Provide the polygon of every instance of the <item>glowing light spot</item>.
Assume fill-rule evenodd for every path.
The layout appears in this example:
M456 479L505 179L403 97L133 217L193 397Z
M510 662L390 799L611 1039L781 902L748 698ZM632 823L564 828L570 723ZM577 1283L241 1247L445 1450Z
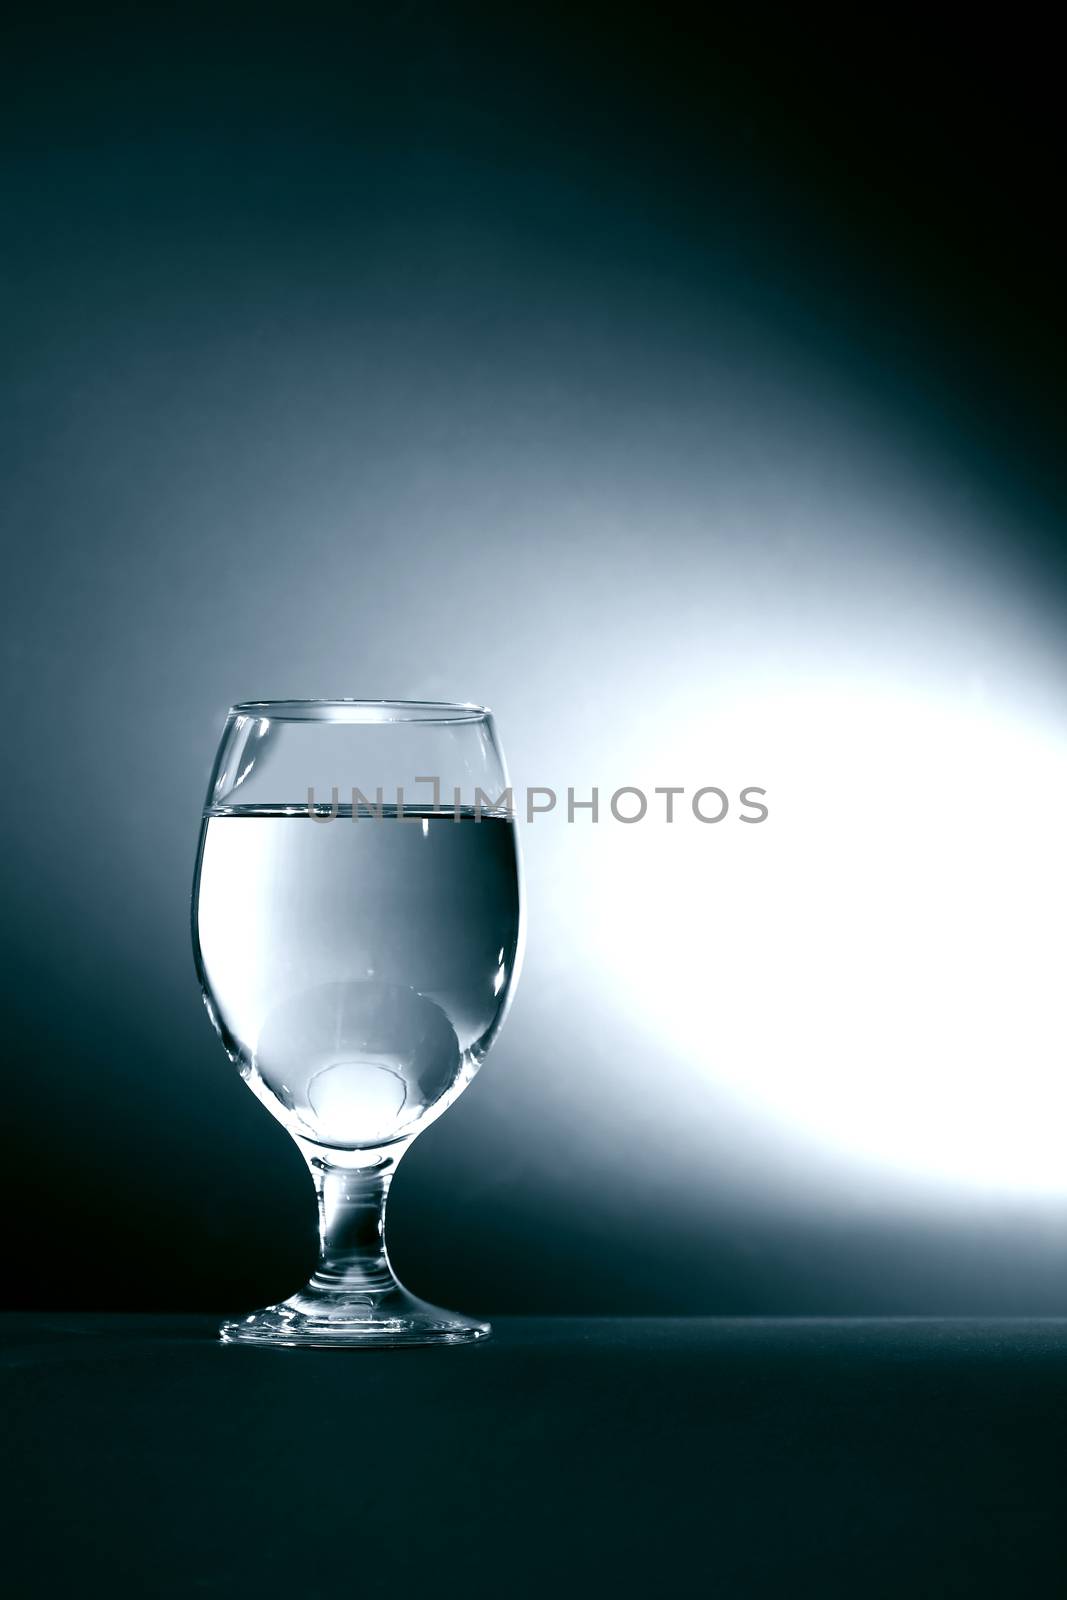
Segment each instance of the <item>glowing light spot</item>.
M758 827L628 830L625 870L608 850L583 852L583 919L605 986L634 1028L732 1094L826 1148L927 1179L1027 1191L1067 1191L1067 1026L1062 1013L1062 975L1067 963L1067 832L1067 740L1057 731L957 699L822 685L745 708L759 755L738 777L767 785L770 817ZM673 752L656 757L667 771Z

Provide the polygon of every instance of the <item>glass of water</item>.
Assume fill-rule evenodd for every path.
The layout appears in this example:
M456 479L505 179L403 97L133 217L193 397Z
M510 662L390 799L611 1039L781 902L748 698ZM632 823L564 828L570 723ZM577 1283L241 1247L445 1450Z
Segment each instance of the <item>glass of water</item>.
M398 701L254 701L233 706L222 737L203 815L193 897L193 944L206 1007L231 1060L254 1093L295 1139L310 1169L318 1197L321 1257L309 1284L287 1300L221 1326L223 1341L258 1344L373 1347L477 1340L489 1334L489 1324L428 1305L406 1292L393 1273L383 1239L386 1196L397 1163L414 1138L458 1097L480 1066L503 1021L521 960L522 906L518 844L504 761L489 710L475 705Z

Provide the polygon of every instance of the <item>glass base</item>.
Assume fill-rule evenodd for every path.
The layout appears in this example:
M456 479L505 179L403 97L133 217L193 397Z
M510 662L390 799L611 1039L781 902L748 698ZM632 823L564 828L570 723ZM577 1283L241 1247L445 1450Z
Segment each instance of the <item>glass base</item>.
M489 1323L435 1307L412 1296L399 1286L384 1294L354 1297L314 1292L310 1288L277 1305L266 1307L244 1318L226 1321L219 1328L222 1343L315 1348L383 1348L443 1344L467 1344L486 1339L492 1330Z

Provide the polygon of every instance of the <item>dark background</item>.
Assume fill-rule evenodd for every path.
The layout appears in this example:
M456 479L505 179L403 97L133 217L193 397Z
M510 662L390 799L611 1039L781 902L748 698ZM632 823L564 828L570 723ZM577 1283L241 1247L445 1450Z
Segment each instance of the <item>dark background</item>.
M32 10L5 41L3 121L5 828L4 954L9 1204L22 1214L6 1279L12 1305L236 1308L287 1293L310 1265L311 1192L295 1149L232 1075L201 1010L188 947L188 896L202 795L226 704L247 697L343 694L472 698L493 703L518 783L636 781L610 764L699 685L722 695L742 661L771 660L783 684L812 666L847 680L865 650L898 683L946 655L963 682L974 666L1063 727L1064 297L1058 56L1042 25L1018 11L994 29L888 14L872 21L702 10L404 5L390 7ZM918 1186L812 1148L681 1061L661 1069L655 1014L638 1040L587 937L575 828L529 836L530 952L512 1018L478 1084L408 1155L390 1204L393 1256L413 1289L469 1309L658 1312L1067 1311L1062 1192ZM634 937L664 937L646 906Z

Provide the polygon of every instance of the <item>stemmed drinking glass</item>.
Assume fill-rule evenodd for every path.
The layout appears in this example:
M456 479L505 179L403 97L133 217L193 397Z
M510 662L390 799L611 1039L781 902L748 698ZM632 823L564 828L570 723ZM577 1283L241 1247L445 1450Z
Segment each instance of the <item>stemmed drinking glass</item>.
M232 707L219 748L203 817L193 896L193 944L206 1006L231 1059L255 1094L292 1135L309 1166L318 1196L321 1257L308 1285L284 1302L222 1325L223 1341L259 1344L369 1346L468 1342L488 1335L489 1324L428 1305L407 1293L392 1272L383 1237L386 1196L397 1163L414 1138L458 1097L479 1067L501 1026L520 962L522 929L519 855L505 768L490 712L481 706L424 702L317 700L250 702Z

